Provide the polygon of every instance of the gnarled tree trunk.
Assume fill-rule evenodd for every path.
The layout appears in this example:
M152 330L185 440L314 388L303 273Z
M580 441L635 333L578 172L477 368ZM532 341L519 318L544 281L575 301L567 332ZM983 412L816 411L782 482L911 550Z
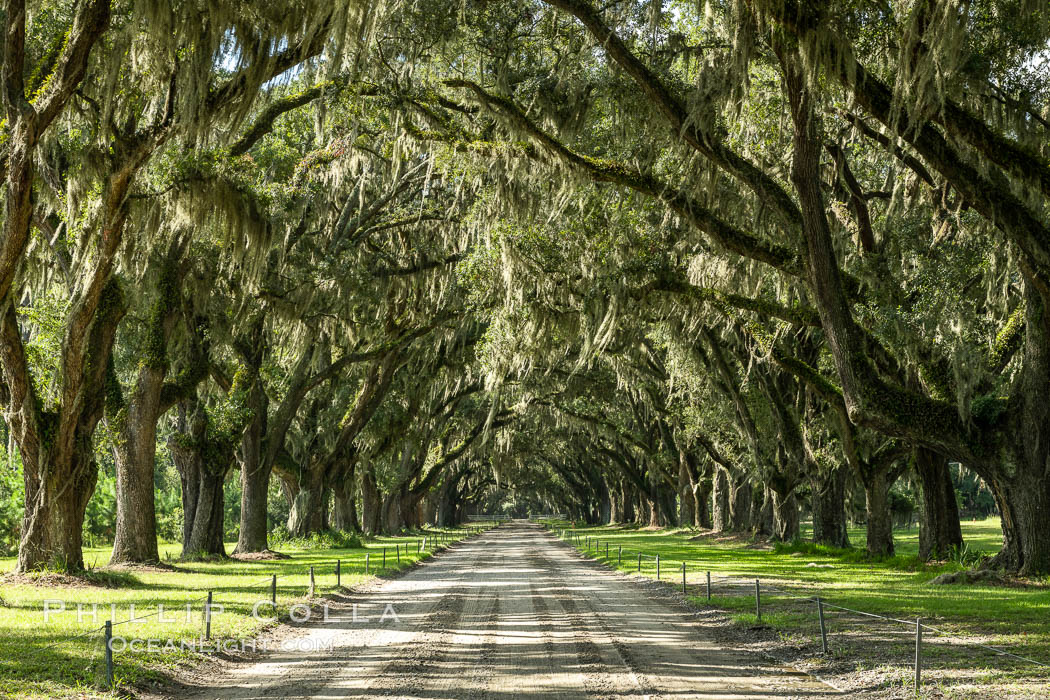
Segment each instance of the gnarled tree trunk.
M752 488L749 478L745 475L731 476L729 483L729 531L744 532L752 528Z
M770 491L773 516L772 534L773 539L783 542L790 542L798 539L800 532L799 510L797 500L793 492L784 496L771 489Z
M703 474L699 479L693 490L693 495L695 506L695 518L694 523L696 527L707 528L713 527L711 506L712 498L712 477Z
M155 470L157 425L161 417L178 401L194 390L207 373L206 352L203 339L195 322L188 329L190 350L186 367L170 381L166 380L172 365L168 349L182 307L181 276L177 266L184 253L184 245L176 240L165 257L152 263L149 269L157 279L156 297L152 301L146 326L145 339L139 349L141 357L134 387L126 402L114 372L108 379L109 391L106 410L108 427L119 436L113 447L116 482L116 531L110 563L143 563L158 561L154 478Z
M679 454L678 487L678 499L679 505L678 524L685 527L695 526L697 522L697 505L695 497L695 489L696 485L684 451L680 449Z
M184 517L181 558L186 559L226 555L223 541L224 527L224 482L233 460L232 446L227 450L208 450L207 421L203 406L192 399L179 404L176 432L169 440L169 448L181 479Z
M610 505L609 514L609 520L610 524L614 524L623 522L623 502L622 485L616 481L609 490Z
M1017 572L1021 575L1033 575L1050 570L1050 539L1046 533L1050 517L1050 495L1044 479L1023 474L1008 483L994 483L992 488L1000 513L1003 532L1003 547L992 562L994 566Z
M751 510L751 528L753 533L762 536L769 536L773 535L774 520L773 503L770 489L763 486L760 493L756 488L752 493ZM758 497L761 492L761 498Z
M636 512L633 493L631 485L625 479L621 481L621 501L623 509L622 521L626 523L631 523L636 522Z
M839 548L846 548L850 546L847 527L845 505L845 494L846 470L838 467L829 473L820 473L811 480L812 488L813 542Z
M731 526L731 510L730 506L732 489L731 491L729 476L725 469L717 467L713 478L712 501L712 529L717 532L724 532L729 530Z
M919 535L920 558L926 560L947 558L953 550L961 548L963 541L955 492L946 458L929 449L918 447L914 449L914 465L922 496L922 516Z
M241 442L240 469L241 493L241 505L238 538L234 553L245 553L262 552L268 550L267 529L268 492L273 464L265 458L265 443L267 432L269 402L260 375L255 371L248 400L252 415Z
M83 571L82 533L86 508L97 481L97 465L89 448L79 453L70 463L60 468L46 469L50 478L39 480L25 476L25 508L17 567L18 571L31 571L46 567L68 571Z
M378 489L372 467L367 467L361 473L362 522L362 528L365 534L370 535L378 534L380 530L381 502L381 495Z
M297 537L305 537L327 530L327 494L322 473L311 465L302 468L298 482L288 484L293 496L287 524L289 533Z
M894 554L894 544L892 527L893 523L888 498L890 484L885 472L878 471L864 479L867 526L866 542L868 554L877 556Z
M346 532L361 533L361 528L357 513L357 504L355 494L354 472L352 470L332 484L333 504L332 524L335 529Z
M82 532L86 508L97 479L97 466L93 450L93 434L104 411L104 388L107 374L112 371L111 354L117 326L125 311L123 296L116 281L110 280L101 292L92 312L89 300L78 298L70 315L87 323L82 333L63 345L63 369L68 390L75 398L63 402L57 413L42 410L34 389L22 345L21 333L13 303L8 299L0 315L0 366L4 372L3 392L7 405L6 419L18 446L22 462L25 505L16 571L23 572L51 567L71 571L83 571Z

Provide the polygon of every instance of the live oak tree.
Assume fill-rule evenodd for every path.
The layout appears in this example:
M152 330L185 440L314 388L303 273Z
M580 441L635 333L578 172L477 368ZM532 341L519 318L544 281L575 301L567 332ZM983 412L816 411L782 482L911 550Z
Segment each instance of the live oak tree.
M245 12L242 3L160 4L129 2L7 3L2 54L4 225L0 248L0 399L23 465L27 505L18 568L83 567L79 535L100 448L114 453L118 492L114 563L157 559L152 477L162 434L182 477L185 557L224 555L222 502L228 473L239 469L241 501L236 554L268 550L268 496L275 476L288 500L290 533L305 538L330 527L372 534L458 521L468 506L561 509L582 520L707 527L794 539L808 511L817 542L847 547L847 509L864 512L869 554L893 553L891 497L900 479L916 485L921 499L920 554L942 559L963 545L949 461L975 472L992 491L1003 522L1004 547L994 563L1024 575L1050 572L1050 547L1039 531L1050 511L1046 390L1050 389L1047 123L1049 12L1037 3L909 1L879 6L773 0L690 3L571 0L351 4L276 2Z

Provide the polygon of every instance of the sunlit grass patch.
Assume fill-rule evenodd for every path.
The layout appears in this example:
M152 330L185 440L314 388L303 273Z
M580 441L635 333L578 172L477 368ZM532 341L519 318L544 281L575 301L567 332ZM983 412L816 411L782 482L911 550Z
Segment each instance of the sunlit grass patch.
M126 687L161 677L164 671L200 660L200 652L178 648L181 642L201 638L204 633L204 601L211 591L215 608L211 623L212 640L242 640L252 638L269 624L272 577L277 575L276 606L280 619L287 619L290 606L303 601L309 587L312 566L316 597L336 591L336 564L338 560L340 585L349 588L373 577L405 568L431 556L437 530L406 536L376 537L357 547L324 549L311 542L304 548L282 548L289 558L253 560L225 559L170 563L160 566L111 570L97 567L77 576L45 573L5 577L0 584L0 697L25 698L109 697L113 696L102 688L104 679L102 631L98 629L109 619L116 623L113 636L145 640L173 641L173 647L156 653L145 650L122 649L114 655L116 684ZM109 548L95 548L85 551L85 562L106 562L110 556ZM161 557L174 559L179 549L177 545L161 545ZM465 537L469 530L441 530L451 539ZM0 559L0 572L14 568L14 558ZM419 547L424 536L429 537L426 552ZM260 600L259 620L251 613ZM50 601L48 619L44 620L45 601ZM369 573L364 573L367 554Z
M917 529L895 531L896 555L873 559L863 551L864 531L850 530L851 540L862 547L836 549L802 541L776 545L752 542L747 537L719 537L689 529L629 529L611 526L578 528L580 550L626 573L656 578L655 555L659 555L661 579L678 588L681 583L681 563L686 562L689 601L699 607L710 605L725 612L738 625L752 627L760 624L755 610L754 580L760 580L761 625L804 647L811 657L821 646L815 596L822 597L832 659L867 659L874 665L894 670L883 674L884 687L911 682L901 668L913 663L915 619L946 633L944 637L927 630L924 644L932 674L966 671L967 683L978 683L968 675L977 669L1000 680L1011 679L1048 679L1048 669L975 647L972 642L1003 649L1050 664L1050 588L1044 578L1010 585L934 585L929 582L937 575L963 568L959 561L925 563L919 560ZM969 549L994 554L1002 540L997 519L961 523ZM869 618L840 607L892 618L902 623ZM712 600L707 603L706 579L711 574Z

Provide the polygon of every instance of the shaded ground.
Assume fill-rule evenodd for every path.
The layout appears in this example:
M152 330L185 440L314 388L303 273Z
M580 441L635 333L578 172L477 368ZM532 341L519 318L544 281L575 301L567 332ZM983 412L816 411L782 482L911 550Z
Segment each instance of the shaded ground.
M270 651L257 661L227 666L223 674L190 694L199 699L400 697L415 698L770 698L817 698L836 694L833 689L805 675L772 664L758 654L729 649L716 640L715 631L670 601L654 600L646 589L584 558L534 525L510 524L459 545L399 579L382 583L371 592L352 595L332 607L329 621L300 628L282 639L287 650ZM399 618L379 620L388 602Z

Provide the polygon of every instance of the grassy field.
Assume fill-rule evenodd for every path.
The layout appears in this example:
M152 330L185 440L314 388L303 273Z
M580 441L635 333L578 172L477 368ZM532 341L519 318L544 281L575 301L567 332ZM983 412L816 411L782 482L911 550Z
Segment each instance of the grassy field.
M927 630L924 657L930 681L950 696L969 697L993 697L1002 695L967 694L984 682L1008 689L1013 682L1048 678L1047 669L960 643L978 641L1050 664L1050 588L1046 580L1019 582L1009 585L931 585L929 581L939 574L964 568L957 562L923 564L917 560L918 529L895 531L897 556L879 561L870 560L862 550L835 550L802 543L773 549L737 538L716 537L688 530L656 530L614 527L577 528L582 550L587 552L586 537L592 538L589 554L625 572L638 572L638 552L643 552L641 575L656 577L655 554L661 557L661 578L681 586L681 562L687 562L688 597L697 606L706 606L706 572L712 572L712 606L726 610L741 627L756 627L754 580L762 581L762 625L772 627L800 659L820 652L816 604L804 597L818 595L832 605L909 621L909 626L826 607L831 655L815 665L815 671L825 670L837 661L849 661L855 668L881 669L884 684L908 686L914 649L914 619L948 633L943 637ZM968 552L994 553L1002 543L998 519L962 523ZM863 546L864 530L850 532L853 543ZM566 524L552 523L559 533Z
M377 574L386 548L386 573L408 566L431 553L416 551L423 534L408 537L380 537L354 549L284 549L289 559L249 561L174 562L169 569L159 567L128 570L93 568L108 561L110 550L103 548L85 550L85 562L92 570L80 578L46 575L34 580L6 576L0 580L0 697L31 698L111 697L117 694L102 691L105 679L103 634L97 630L109 618L119 623L133 616L139 621L114 626L114 638L158 639L160 648L171 638L176 648L157 651L124 649L115 641L115 678L118 685L127 687L160 678L166 670L198 662L201 652L178 648L182 640L201 639L206 592L213 592L213 606L223 605L221 614L215 607L211 628L212 640L240 640L250 638L270 623L251 616L256 601L270 599L271 576L277 574L277 606L281 619L286 619L292 605L303 602L309 583L309 568L314 567L316 597L336 591L335 563L341 561L341 585L348 588ZM65 612L52 614L44 622L44 600L64 600ZM161 558L178 556L179 545L161 545ZM467 530L446 530L447 539L466 537ZM14 559L0 559L0 572L10 572ZM260 617L272 616L272 609L264 606L259 609ZM369 556L370 575L365 574L365 554ZM428 551L432 549L434 531L429 531ZM97 605L97 619L91 619L92 605ZM78 622L77 605L81 604L83 614ZM162 622L158 606L165 607Z

